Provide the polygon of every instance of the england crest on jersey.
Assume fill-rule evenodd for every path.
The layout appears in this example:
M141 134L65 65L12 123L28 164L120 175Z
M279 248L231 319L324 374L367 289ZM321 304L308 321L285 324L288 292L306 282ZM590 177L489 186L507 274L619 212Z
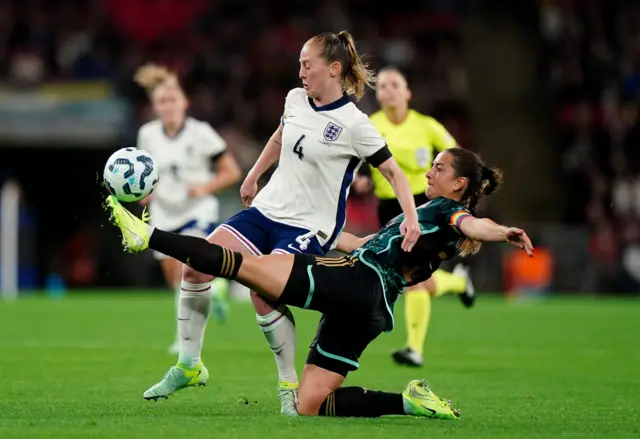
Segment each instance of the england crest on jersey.
M323 134L325 139L330 142L336 141L338 138L343 129L343 128L331 122L329 122L325 128Z

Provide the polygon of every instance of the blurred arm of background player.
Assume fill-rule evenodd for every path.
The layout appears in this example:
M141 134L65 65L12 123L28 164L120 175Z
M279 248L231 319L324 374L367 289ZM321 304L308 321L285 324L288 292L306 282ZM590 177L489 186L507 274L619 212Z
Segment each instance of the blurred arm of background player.
M259 179L278 159L280 155L282 144L282 132L283 126L281 123L278 128L270 138L255 164L249 172L242 185L240 191L241 198L245 206L249 207L257 192L257 184Z
M208 182L201 185L193 185L188 188L189 195L194 198L210 195L227 188L240 181L241 175L240 167L231 153L226 151L212 158L214 162L215 176Z
M352 184L352 188L356 194L361 195L367 195L373 191L373 181L371 177L371 171L368 165L362 165L359 169L355 178Z

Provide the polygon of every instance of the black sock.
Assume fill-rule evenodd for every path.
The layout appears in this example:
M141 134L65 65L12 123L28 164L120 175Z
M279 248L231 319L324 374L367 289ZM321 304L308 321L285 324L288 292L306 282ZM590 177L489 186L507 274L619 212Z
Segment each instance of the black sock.
M405 415L402 394L368 390L360 387L343 387L328 395L322 404L319 410L319 416L350 417L379 417L385 415Z
M174 258L202 273L229 279L235 279L242 263L242 254L237 252L233 252L216 244L210 243L204 239L195 237L181 235L165 231L158 229L154 229L149 241L149 247L166 255Z

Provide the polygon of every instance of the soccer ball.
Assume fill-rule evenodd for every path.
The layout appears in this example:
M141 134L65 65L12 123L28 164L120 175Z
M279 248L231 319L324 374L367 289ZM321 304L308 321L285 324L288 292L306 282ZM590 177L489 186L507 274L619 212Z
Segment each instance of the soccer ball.
M154 159L147 152L131 147L118 150L112 154L105 165L103 177L107 190L119 200L125 202L134 202L145 198L151 194L159 181L158 172Z

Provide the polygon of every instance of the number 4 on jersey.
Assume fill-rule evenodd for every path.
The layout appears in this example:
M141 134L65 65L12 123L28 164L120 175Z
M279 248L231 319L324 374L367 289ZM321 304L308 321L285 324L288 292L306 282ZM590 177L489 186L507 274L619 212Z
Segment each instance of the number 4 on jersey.
M304 156L303 152L303 148L301 145L302 142L305 137L304 133L297 141L294 146L293 148L293 152L298 155L299 159L303 161Z

